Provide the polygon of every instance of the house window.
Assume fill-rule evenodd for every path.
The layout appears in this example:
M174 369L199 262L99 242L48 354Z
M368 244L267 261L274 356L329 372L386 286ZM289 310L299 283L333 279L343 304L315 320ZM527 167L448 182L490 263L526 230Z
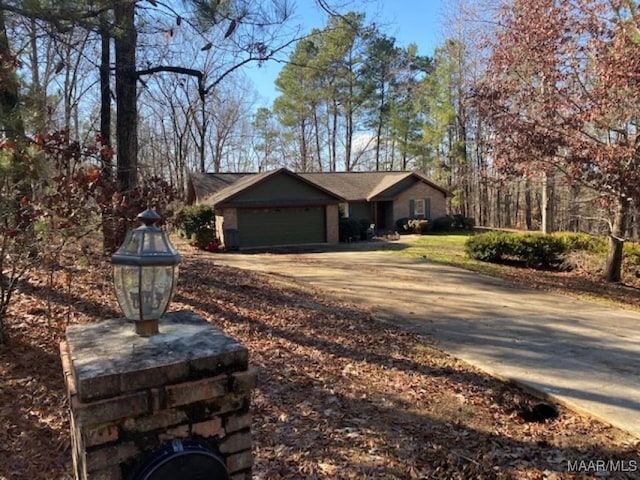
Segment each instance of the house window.
M431 219L431 202L429 198L423 199L414 199L410 200L409 205L409 217L416 219Z
M349 204L347 203L341 203L340 202L339 207L340 216L344 218L349 218Z

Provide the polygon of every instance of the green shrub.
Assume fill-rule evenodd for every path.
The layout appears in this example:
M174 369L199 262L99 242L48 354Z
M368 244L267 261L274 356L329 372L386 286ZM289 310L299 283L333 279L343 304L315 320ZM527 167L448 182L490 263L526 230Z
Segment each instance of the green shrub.
M432 226L431 230L434 232L444 232L452 230L454 223L454 218L451 216L444 216L436 218L432 222Z
M206 249L211 241L215 238L215 214L213 208L207 205L186 206L177 216L177 225L181 236L187 238L192 245L202 249Z
M563 233L557 233L553 235L560 238L565 246L567 252L572 251L584 251L596 254L604 254L607 250L607 242L606 237L593 235L582 233L574 233L567 232Z
M408 217L404 217L397 219L395 223L397 233L409 233L408 227L408 223L411 219Z
M559 264L562 256L566 251L565 243L558 237L553 235L535 234L527 234L523 235L516 235L512 238L513 254L518 261L524 262L527 266L538 267L548 267Z
M347 218L343 217L339 219L339 240L342 242L358 241L366 238L366 231L371 223L368 220L364 219L357 220L352 218Z
M360 240L365 240L369 239L367 235L368 235L368 232L369 228L372 224L370 220L366 219L360 219L357 221L358 223L360 238Z
M215 237L215 231L211 229L204 228L194 233L193 233L189 239L190 244L204 250L208 249L210 243L214 241Z
M470 237L465 244L465 251L470 257L478 260L499 263L509 261L519 262L531 267L546 267L558 265L561 261L562 255L567 251L564 243L561 238L553 235L533 234L522 234L503 232L489 232Z
M482 261L498 263L504 260L512 251L510 234L503 232L489 232L481 234L475 235L469 238L465 243L465 252L471 258Z
M466 217L460 214L454 214L452 220L452 224L450 228L457 230L472 230L475 226L475 219L470 217Z

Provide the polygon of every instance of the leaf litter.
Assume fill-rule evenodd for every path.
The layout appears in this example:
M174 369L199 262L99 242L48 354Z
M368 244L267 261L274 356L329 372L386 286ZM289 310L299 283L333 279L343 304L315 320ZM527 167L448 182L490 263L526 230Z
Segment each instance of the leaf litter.
M367 312L291 280L215 265L215 256L186 255L172 309L191 309L246 345L260 377L252 399L252 425L254 460L253 478L257 480L298 479L520 479L527 480L592 478L593 473L569 473L568 462L613 461L640 463L638 439L598 421L559 407L559 418L533 423L525 421L519 412L539 401L512 385L508 385L444 353L417 334L376 321ZM110 267L104 259L96 258L97 268L59 269L54 277L43 271L20 286L8 320L9 344L0 347L0 479L72 479L72 471L67 404L58 351L66 326L119 315L111 285ZM608 479L637 478L637 472L604 472ZM69 274L74 286L69 291Z

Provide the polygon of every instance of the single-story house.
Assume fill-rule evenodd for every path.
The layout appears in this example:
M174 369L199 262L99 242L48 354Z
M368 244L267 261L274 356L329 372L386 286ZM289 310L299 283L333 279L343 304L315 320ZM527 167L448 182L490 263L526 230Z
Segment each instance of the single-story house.
M433 219L445 215L447 191L418 172L353 172L297 173L282 168L274 171L258 173L191 173L187 202L210 204L216 212L216 234L220 242L229 248L244 248L313 243L337 243L339 239L338 224L341 215L375 224L377 231L392 231L396 229L395 221L401 218Z

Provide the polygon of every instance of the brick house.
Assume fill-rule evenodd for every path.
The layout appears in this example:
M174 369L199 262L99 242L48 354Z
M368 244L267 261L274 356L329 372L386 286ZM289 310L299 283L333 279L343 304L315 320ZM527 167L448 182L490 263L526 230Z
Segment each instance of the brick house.
M446 199L449 193L419 172L357 172L295 173L283 168L272 172L254 173L191 173L187 203L210 204L216 211L216 234L221 243L231 248L244 248L313 243L338 243L338 220L341 215L375 224L377 231L394 231L396 220L404 217L431 219L446 215Z

